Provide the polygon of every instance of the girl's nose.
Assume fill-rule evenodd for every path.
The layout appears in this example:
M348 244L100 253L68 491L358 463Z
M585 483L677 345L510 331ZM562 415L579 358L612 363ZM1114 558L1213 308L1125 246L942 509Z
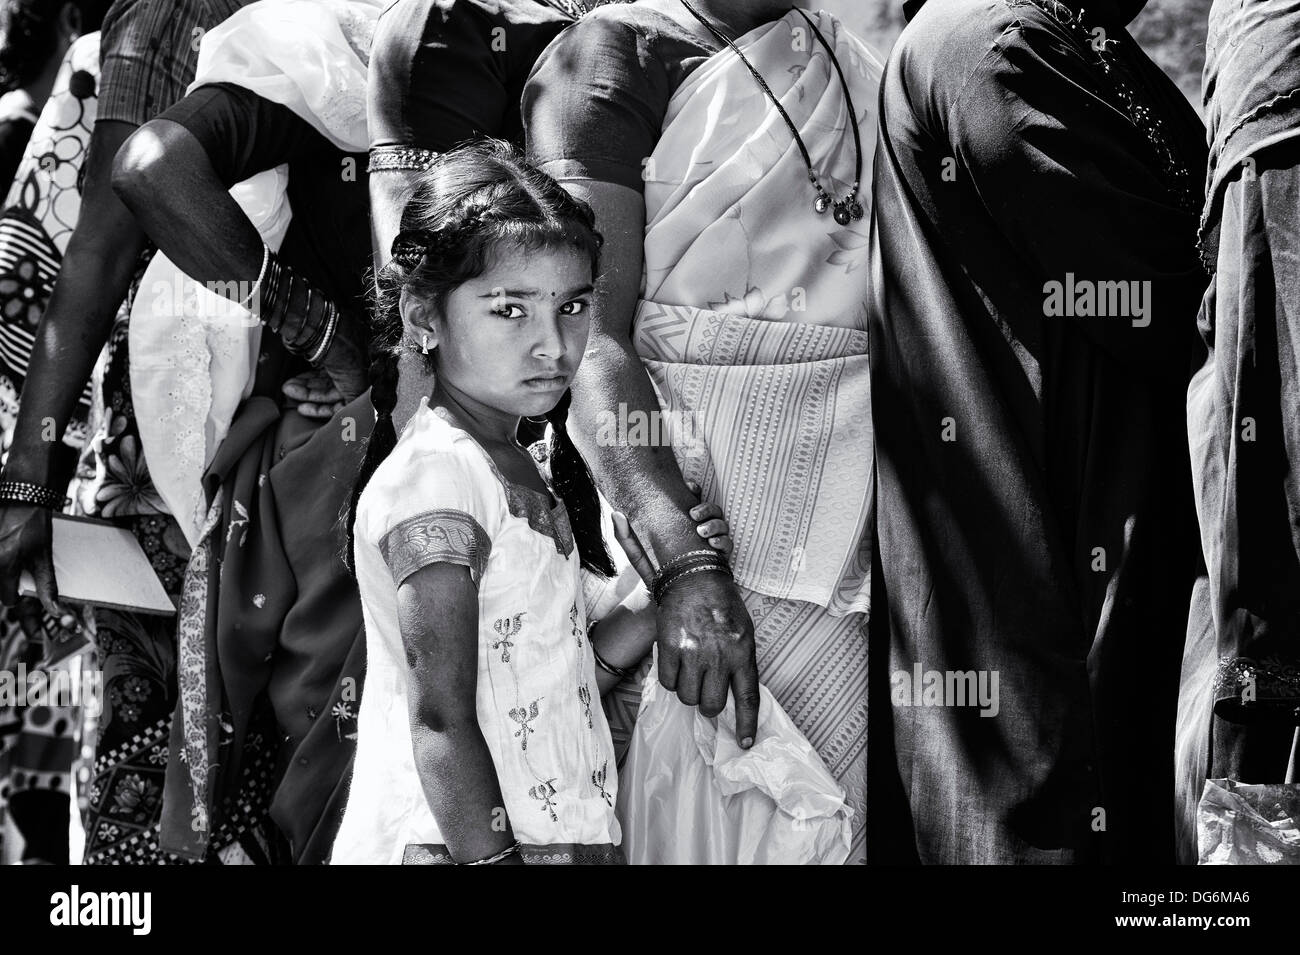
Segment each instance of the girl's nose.
M533 349L534 355L539 358L558 359L566 355L567 349L558 316L550 315L542 320L539 324L539 334Z

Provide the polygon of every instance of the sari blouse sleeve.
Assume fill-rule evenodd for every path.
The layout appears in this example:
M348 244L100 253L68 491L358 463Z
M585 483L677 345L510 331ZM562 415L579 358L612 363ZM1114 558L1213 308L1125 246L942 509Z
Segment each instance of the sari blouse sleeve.
M666 69L642 33L625 22L603 15L608 8L601 8L567 29L543 52L524 90L522 109L529 161L557 179L584 179L612 183L643 191L643 163L653 153L672 91Z
M397 0L380 16L373 41L367 90L371 150L407 146L440 153L460 142L485 134L517 139L519 85L528 66L515 64L515 58L527 56L533 33L512 22L506 10L492 11L491 6L469 0Z
M332 147L318 132L286 106L273 102L237 85L225 82L200 86L157 117L179 124L198 140L222 184L228 187L257 173Z

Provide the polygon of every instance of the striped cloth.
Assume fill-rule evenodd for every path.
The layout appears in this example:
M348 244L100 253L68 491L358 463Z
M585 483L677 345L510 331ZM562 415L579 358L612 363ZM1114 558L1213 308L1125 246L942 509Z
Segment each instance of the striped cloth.
M102 22L101 98L98 118L142 125L182 98L195 73L202 35L244 5L250 0L115 0Z

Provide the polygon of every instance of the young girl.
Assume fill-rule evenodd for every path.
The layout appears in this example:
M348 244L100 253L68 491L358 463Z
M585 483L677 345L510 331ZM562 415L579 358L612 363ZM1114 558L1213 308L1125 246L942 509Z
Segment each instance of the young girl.
M564 430L569 388L584 351L600 242L590 209L520 160L508 145L491 141L445 153L427 170L406 207L391 263L380 272L372 395L378 418L352 497L347 540L362 598L367 640L367 673L351 792L331 860L338 863L617 863L623 861L615 805L618 771L599 695L646 655L654 638L654 616L624 604L589 633L579 567L607 577L614 569L602 539L598 497L585 465ZM434 385L398 436L393 422L399 353L412 349ZM552 426L549 483L517 439L521 419L544 416ZM704 504L692 512L710 543L725 549L730 542L718 509ZM629 534L623 542L639 572L649 571Z

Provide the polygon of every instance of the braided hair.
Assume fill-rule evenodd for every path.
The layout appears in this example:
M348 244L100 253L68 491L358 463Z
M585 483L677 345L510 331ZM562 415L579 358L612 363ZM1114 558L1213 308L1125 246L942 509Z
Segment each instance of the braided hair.
M422 173L403 212L400 231L392 245L392 260L376 274L370 365L371 399L378 416L343 517L346 534L344 561L354 575L354 522L361 494L380 463L395 447L397 438L392 417L397 398L399 357L402 353L403 324L399 306L403 289L438 311L456 287L482 274L492 252L501 242L528 249L566 247L589 256L593 274L597 273L602 239L595 226L593 210L544 173L528 165L509 143L485 138L442 154ZM550 454L552 484L568 512L582 567L606 577L616 573L602 534L599 499L589 471L565 428L571 395L567 389L546 417L552 427ZM435 353L421 356L426 374L434 374Z

